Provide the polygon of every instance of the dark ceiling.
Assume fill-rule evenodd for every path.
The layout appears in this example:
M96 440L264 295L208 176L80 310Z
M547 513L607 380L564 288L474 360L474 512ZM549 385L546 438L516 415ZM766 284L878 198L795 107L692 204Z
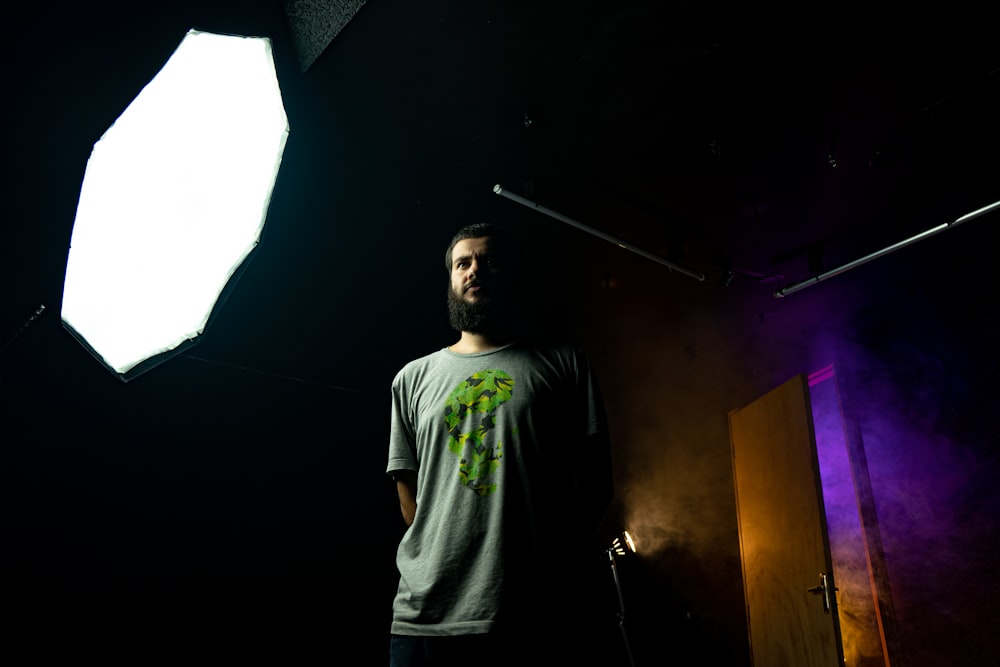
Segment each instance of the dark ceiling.
M281 2L182 2L151 8L115 3L45 3L5 45L7 156L4 274L4 332L14 336L41 303L55 321L76 200L89 149L176 47L188 28L272 37L290 124L289 139L263 242L230 306L235 327L264 327L276 339L289 339L280 322L319 332L305 347L327 342L337 321L316 327L316 309L359 316L369 296L363 291L399 296L398 271L431 280L422 254L435 254L458 223L481 216L515 220L514 225L556 231L569 244L586 235L492 193L494 185L706 277L706 283L755 282L769 292L821 273L994 201L998 50L983 16L871 9L799 15L778 8L644 2L366 3L304 72ZM303 367L279 356L270 367L301 376ZM400 317L421 321L413 300L403 300ZM346 341L362 345L364 326L351 326ZM247 321L235 310L257 308Z

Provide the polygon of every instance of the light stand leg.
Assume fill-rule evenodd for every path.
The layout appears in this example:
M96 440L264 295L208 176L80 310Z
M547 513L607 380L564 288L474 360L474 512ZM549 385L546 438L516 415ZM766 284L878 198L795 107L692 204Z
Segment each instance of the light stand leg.
M624 617L625 613L624 604L616 562L613 549L608 549L608 554L619 603L618 624L620 628L624 642L630 666L635 667L629 641L624 625Z

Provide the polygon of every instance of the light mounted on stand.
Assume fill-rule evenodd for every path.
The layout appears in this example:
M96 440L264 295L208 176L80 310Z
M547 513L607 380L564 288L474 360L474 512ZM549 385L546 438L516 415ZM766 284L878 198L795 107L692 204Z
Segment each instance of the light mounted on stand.
M633 539L629 532L626 529L620 536L616 536L613 540L610 550L614 550L615 554L621 556L629 552L636 553L636 547Z
M620 534L615 536L606 552L609 559L619 604L618 622L624 642L630 665L635 667L630 645L624 625L625 609L617 566L617 557L625 556L631 553L636 553L636 545L630 533L626 529Z

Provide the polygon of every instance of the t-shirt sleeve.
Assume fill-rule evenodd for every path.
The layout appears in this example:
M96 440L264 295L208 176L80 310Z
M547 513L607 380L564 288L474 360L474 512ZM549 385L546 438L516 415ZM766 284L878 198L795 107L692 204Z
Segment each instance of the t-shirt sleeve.
M405 386L402 376L397 376L392 385L391 392L391 413L387 474L399 470L418 470L418 465L416 450L416 438L411 409L406 398Z

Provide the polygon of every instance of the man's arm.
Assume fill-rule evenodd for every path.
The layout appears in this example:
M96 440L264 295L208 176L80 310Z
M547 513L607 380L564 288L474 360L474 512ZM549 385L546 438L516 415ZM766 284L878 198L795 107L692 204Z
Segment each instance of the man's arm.
M398 470L393 472L393 476L396 482L397 492L399 497L400 507L403 519L407 526L411 526L414 519L416 510L417 472L412 470Z

